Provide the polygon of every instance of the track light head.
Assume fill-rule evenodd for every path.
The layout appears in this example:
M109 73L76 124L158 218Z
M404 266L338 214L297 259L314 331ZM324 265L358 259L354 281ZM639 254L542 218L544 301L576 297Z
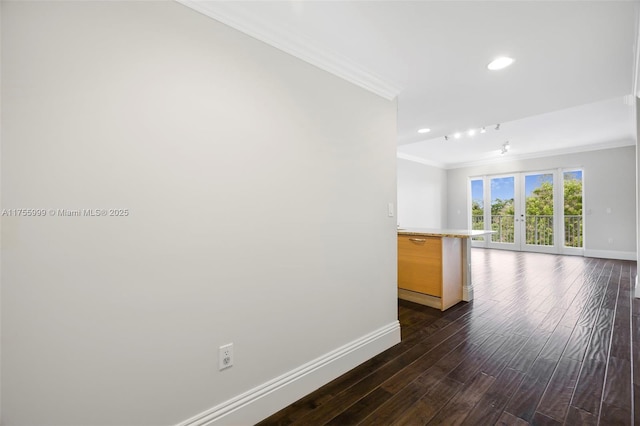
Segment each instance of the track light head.
M510 144L509 141L507 141L503 143L500 151L500 155L504 155L508 152L510 148Z

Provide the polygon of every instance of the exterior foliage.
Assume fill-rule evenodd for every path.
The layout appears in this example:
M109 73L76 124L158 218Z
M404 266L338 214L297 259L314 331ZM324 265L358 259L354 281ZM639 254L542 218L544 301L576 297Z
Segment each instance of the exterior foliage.
M553 184L547 180L540 183L525 200L526 228L526 244L537 245L554 245L554 227ZM582 214L582 180L573 173L569 172L564 174L564 222L565 228L564 245L568 247L582 247L583 243ZM491 203L491 229L497 232L492 235L492 241L497 242L513 243L515 227L514 220L514 198L504 200L498 198ZM484 229L484 207L481 200L472 200L472 229Z

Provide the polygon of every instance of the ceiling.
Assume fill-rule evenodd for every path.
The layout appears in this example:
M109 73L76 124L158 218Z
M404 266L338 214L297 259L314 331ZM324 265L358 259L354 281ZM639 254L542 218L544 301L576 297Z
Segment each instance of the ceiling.
M233 2L176 0L184 4L387 98L398 97L398 155L445 168L560 152L569 152L635 144L635 102L631 94L636 93L637 24L640 7L637 1L277 1L239 1ZM501 54L515 58L514 65L499 71L489 71L485 65ZM485 126L487 133L445 140L444 136ZM504 157L499 154L502 144L508 140L512 149ZM431 128L430 133L418 134L417 129Z

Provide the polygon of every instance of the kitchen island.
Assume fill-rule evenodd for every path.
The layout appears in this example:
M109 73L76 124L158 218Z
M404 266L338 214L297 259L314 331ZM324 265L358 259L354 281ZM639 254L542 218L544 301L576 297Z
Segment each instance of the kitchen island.
M471 273L471 238L494 233L490 231L410 228L404 229L398 228L398 298L445 310L461 301L469 301L473 299L473 287Z

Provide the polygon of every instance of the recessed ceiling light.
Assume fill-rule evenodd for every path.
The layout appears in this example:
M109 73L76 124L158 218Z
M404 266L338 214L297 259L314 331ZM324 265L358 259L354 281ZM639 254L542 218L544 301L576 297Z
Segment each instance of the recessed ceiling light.
M423 133L427 133L431 131L431 129L427 128L422 128L418 130L418 133L425 134Z
M507 67L513 63L514 59L507 57L498 57L486 66L490 70L499 70Z
M484 127L482 127L480 131L480 133L484 133L482 134L486 133L486 128Z
M476 130L475 129L472 129L468 130L467 134L470 136L474 136L476 132Z
M454 134L454 138L455 138L457 139L461 137L461 133L458 132Z

